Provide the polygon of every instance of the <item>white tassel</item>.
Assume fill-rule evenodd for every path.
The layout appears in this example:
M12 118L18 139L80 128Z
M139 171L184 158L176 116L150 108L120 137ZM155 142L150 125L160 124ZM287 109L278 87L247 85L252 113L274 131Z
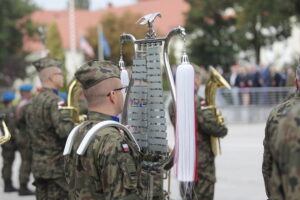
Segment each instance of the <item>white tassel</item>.
M129 84L129 76L127 70L126 71L125 66L122 56L120 57L119 66L121 70L121 74L120 77L122 85L124 86L128 86Z
M177 68L176 75L176 92L177 96L176 115L176 142L175 159L176 165L177 179L182 182L190 182L194 181L195 177L196 155L195 121L194 90L194 70L192 65L188 61L186 54L184 54L182 64Z

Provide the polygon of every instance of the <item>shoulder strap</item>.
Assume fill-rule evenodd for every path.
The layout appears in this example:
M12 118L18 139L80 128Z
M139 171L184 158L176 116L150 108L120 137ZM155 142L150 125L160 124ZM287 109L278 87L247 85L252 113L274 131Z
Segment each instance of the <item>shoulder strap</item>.
M69 155L71 153L72 147L74 143L74 140L78 133L78 129L84 124L84 122L74 127L70 133L67 139L63 153L64 156Z
M83 155L86 151L95 134L101 129L108 127L116 127L122 129L133 142L137 145L138 151L140 151L140 148L137 142L132 134L127 127L126 127L120 123L110 120L106 120L108 121L104 121L100 122L94 126L89 130L80 144L78 149L77 152L78 155Z

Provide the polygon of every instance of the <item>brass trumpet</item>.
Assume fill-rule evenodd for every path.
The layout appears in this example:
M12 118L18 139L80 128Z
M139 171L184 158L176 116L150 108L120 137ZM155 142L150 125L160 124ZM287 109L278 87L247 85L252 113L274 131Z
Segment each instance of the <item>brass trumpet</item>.
M205 92L206 101L208 105L206 108L209 108L214 109L215 114L217 119L219 122L219 123L224 124L224 119L221 114L219 110L215 107L215 98L217 90L217 89L222 88L226 88L230 89L231 88L228 82L212 67L211 66L209 70L210 72L210 77L206 85ZM211 142L212 150L215 156L221 153L220 141L218 138L212 137L211 138Z
M5 135L0 136L0 145L1 145L10 140L11 136L11 135L7 126L3 118L3 116L1 116L1 119L0 117L2 127L1 132L1 134L3 130L4 134Z
M78 124L84 121L85 121L86 117L85 115L80 115L79 110L78 100L81 92L82 92L82 87L80 83L75 79L73 80L72 80L69 86L68 92L67 105L60 108L60 109L64 109L71 110L71 113L73 121L76 124Z

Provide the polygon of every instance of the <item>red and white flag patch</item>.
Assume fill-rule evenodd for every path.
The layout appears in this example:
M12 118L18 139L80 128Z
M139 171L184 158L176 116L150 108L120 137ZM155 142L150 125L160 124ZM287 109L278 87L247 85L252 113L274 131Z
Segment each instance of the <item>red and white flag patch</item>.
M128 144L122 144L123 151L125 152L129 152L129 148Z
M64 106L65 102L64 104L64 101L59 101L57 104L58 108L62 108L60 107Z

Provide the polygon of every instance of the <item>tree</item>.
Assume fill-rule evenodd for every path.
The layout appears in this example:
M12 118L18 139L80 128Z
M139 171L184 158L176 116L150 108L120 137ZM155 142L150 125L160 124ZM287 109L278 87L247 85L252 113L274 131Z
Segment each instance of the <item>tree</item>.
M129 33L134 35L138 39L144 38L147 31L147 27L138 25L135 22L143 15L132 13L128 11L119 16L114 15L116 14L109 13L102 17L101 23L103 28L103 31L110 46L111 51L111 55L109 59L117 63L120 57L120 46L119 39L121 34L125 32L125 33ZM93 48L98 56L98 36L96 27L91 27L88 32L87 39ZM126 65L132 65L133 49L133 44L126 42L123 47L123 51L124 59Z
M246 50L250 48L255 52L255 59L257 64L261 63L260 62L260 53L261 47L272 44L276 41L283 40L290 36L291 32L291 17L297 15L299 12L299 0L288 0L284 1L276 0L265 0L261 1L257 0L253 1L245 0L241 0L236 2L234 6L236 11L236 17L237 21L236 28L236 40L241 49Z
M199 65L204 65L206 68L210 65L216 65L229 66L235 62L235 56L237 48L234 42L232 33L234 29L235 19L229 16L224 16L224 11L232 5L231 0L185 0L190 4L191 8L187 13L186 23L186 27L187 33L191 35L191 39L188 46L188 51L190 56L190 60L195 63Z
M46 38L45 45L46 47L50 52L51 57L62 60L64 60L64 51L62 47L61 37L60 36L56 23L52 23L48 25L46 32Z
M0 84L3 86L11 85L12 83L4 80L13 80L17 77L25 74L24 63L24 56L22 52L23 41L23 34L31 35L33 32L33 26L31 22L28 18L24 18L30 13L32 12L37 8L27 0L13 0L15 1L7 0L0 0L0 11L1 15L0 26L0 42L1 46L0 51L0 76L5 78L0 80Z
M290 36L291 28L291 17L297 15L300 10L300 0L288 0L284 1L276 0L256 0L252 1L248 0L241 0L237 1L231 0L185 0L192 6L187 15L187 19L186 24L188 32L192 33L193 37L189 47L191 51L191 60L201 65L214 65L219 64L228 66L235 61L235 53L239 50L251 50L255 53L255 58L257 65L260 61L260 51L263 46L270 45L277 41L283 40ZM231 17L225 13L230 9L233 10Z

